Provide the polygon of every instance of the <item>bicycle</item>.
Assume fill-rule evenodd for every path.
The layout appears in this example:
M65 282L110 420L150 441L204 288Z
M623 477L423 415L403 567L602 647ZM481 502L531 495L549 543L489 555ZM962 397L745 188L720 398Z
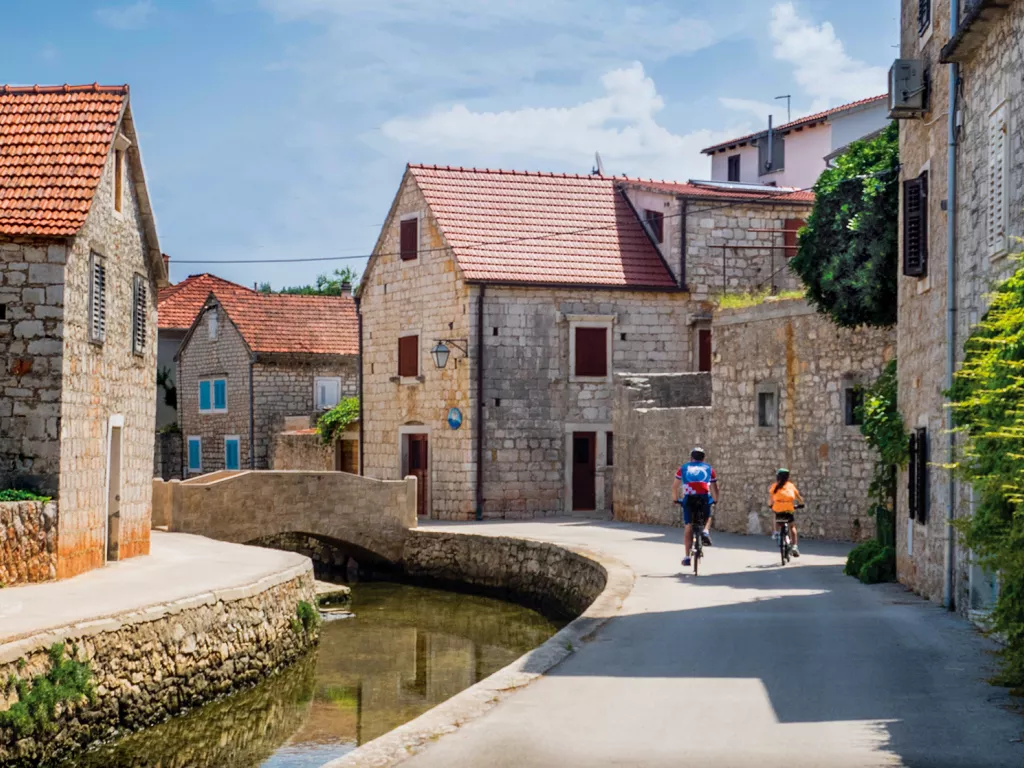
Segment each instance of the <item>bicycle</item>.
M778 532L779 534L779 542L782 567L790 561L792 556L791 552L792 548L790 534L790 524L788 520L781 520L781 527ZM794 509L802 509L806 505L796 505Z
M694 576L699 575L699 565L700 561L703 557L703 533L711 506L715 503L711 501L698 510L692 522L693 540L689 554L692 564ZM677 499L676 503L682 507L685 501L681 499Z

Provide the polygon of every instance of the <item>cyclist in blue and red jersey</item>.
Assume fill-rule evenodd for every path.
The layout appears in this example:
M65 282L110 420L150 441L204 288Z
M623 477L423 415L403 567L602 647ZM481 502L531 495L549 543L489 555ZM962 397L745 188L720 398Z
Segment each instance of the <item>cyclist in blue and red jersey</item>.
M699 512L705 518L705 525L701 534L706 545L711 545L710 530L712 514L711 503L717 503L718 497L717 475L712 467L705 460L705 453L702 448L696 446L691 453L691 460L677 470L673 486L673 500L681 499L683 503L683 520L685 527L684 538L685 556L682 563L685 567L691 564L690 553L693 541L693 522Z

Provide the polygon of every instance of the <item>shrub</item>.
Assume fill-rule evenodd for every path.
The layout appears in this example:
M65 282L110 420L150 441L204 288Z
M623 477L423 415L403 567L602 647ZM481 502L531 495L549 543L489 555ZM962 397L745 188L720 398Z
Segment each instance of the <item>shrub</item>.
M324 413L317 421L317 430L322 445L331 445L337 439L341 432L359 417L359 397L349 397L341 400L338 405Z
M879 551L861 567L858 577L861 582L867 584L874 584L894 581L896 576L896 560L895 549L889 545Z
M849 553L844 573L859 579L861 571L866 564L882 552L884 548L877 540L868 540L858 545Z
M315 607L304 599L298 602L296 610L297 621L293 623L293 627L298 633L299 629L307 634L317 629L320 625L321 620L318 612Z
M48 502L52 498L40 495L29 491L9 489L0 490L0 502L14 502L31 501Z
M65 647L63 643L56 643L49 648L50 670L45 674L36 676L30 681L22 680L13 675L7 682L8 688L12 687L17 691L18 701L7 710L0 712L0 727L11 727L20 739L30 736L41 730L52 730L57 704L80 700L93 695L92 674L89 664L77 661L73 658L65 658ZM72 656L77 650L73 645ZM23 664L19 663L19 669L24 668Z

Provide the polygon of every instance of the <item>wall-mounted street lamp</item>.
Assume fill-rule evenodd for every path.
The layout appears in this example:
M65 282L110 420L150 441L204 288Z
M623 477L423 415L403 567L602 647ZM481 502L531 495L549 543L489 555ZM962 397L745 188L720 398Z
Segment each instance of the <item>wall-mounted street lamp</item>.
M465 339L443 339L438 341L431 351L431 355L437 369L444 369L451 353L448 344L459 350L464 358L468 357L467 347L469 341ZM456 357L456 367L458 359Z

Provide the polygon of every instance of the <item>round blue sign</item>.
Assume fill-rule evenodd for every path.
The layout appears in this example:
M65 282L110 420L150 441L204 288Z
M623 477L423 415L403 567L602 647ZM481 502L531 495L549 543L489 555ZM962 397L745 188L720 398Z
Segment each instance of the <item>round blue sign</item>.
M463 417L461 411L457 408L451 408L448 414L448 423L451 429L456 430L460 428L463 421Z

